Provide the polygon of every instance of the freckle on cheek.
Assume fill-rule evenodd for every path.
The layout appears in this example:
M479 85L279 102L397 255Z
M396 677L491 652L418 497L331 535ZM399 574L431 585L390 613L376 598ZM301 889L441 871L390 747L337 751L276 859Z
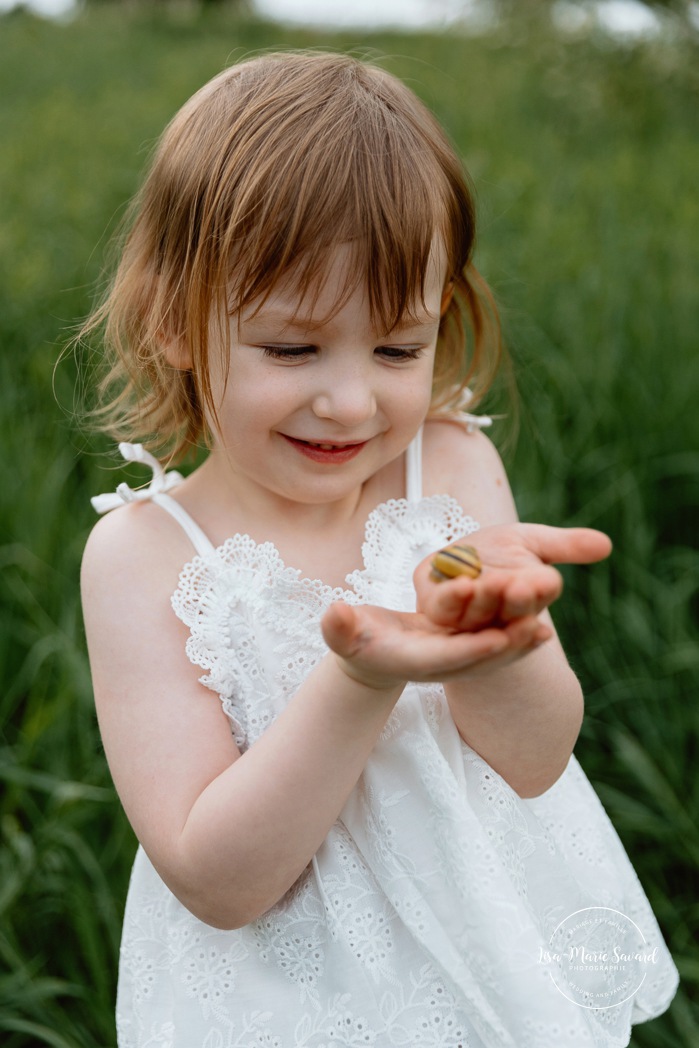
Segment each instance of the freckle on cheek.
M496 486L502 486L502 480L499 478L497 478L496 481Z

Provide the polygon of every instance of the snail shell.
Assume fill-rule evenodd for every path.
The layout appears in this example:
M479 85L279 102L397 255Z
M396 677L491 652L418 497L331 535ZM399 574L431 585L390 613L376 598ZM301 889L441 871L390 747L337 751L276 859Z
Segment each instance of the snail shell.
M454 578L460 575L465 575L474 579L480 575L482 570L482 564L477 550L471 546L457 543L449 546L436 553L431 562L431 577L436 581Z

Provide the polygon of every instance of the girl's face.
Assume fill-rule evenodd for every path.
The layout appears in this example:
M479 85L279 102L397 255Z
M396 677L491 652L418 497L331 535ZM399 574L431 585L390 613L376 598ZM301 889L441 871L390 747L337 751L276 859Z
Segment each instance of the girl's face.
M349 247L343 244L332 254L320 295L300 301L291 280L275 287L257 316L253 307L230 319L231 358L227 382L222 372L212 374L212 386L219 417L212 456L225 463L232 486L240 496L275 496L278 500L317 505L357 498L365 482L405 450L426 416L430 404L432 377L446 267L439 252L434 253L425 284L425 308L420 303L416 319L407 319L387 334L373 328L362 282L337 312L336 303L341 299L351 255Z

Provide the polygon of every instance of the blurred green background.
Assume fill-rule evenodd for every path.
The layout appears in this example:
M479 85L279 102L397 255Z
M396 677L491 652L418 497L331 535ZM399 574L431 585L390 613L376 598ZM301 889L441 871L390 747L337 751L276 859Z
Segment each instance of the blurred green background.
M616 553L605 565L566 571L567 590L555 618L587 695L587 716L576 752L628 849L681 972L682 988L667 1015L635 1030L633 1045L658 1048L699 1045L699 897L697 640L699 488L699 54L688 33L630 45L600 34L557 35L536 18L512 16L480 36L352 31L343 35L277 28L231 8L104 4L63 25L18 12L0 18L0 418L3 451L0 520L1 647L0 834L0 1040L8 1047L91 1048L114 1045L113 1002L122 908L135 842L115 799L96 729L78 598L80 552L94 519L88 497L123 480L110 445L80 422L81 387L73 357L53 367L76 321L87 313L104 266L105 248L160 130L195 88L226 65L262 47L328 46L376 56L424 98L451 133L477 184L480 217L478 264L498 295L519 390L520 433L506 419L492 433L504 452L524 519L600 527L613 537ZM485 407L513 416L503 386Z

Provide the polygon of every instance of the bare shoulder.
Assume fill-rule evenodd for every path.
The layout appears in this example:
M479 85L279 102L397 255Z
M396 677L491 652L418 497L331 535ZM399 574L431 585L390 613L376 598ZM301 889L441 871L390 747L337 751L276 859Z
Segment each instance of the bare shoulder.
M144 502L118 508L98 520L90 533L83 555L81 576L83 596L89 598L95 586L101 592L143 587L157 589L161 586L170 586L170 593L175 588L180 569L193 553L189 540L177 523L160 507L152 503Z
M187 632L172 610L170 600L177 586L181 567L194 555L189 541L179 525L160 506L143 502L118 508L99 520L88 538L83 557L81 575L82 607L98 715L109 702L124 703L123 683L130 679L132 689L138 676L145 687L152 672L163 673L163 664L177 663L184 669L183 658Z
M468 432L464 426L452 421L434 419L425 424L423 440L424 495L448 494L457 500L467 514L471 516L483 526L513 522L518 518L508 478L500 456L492 441L481 431Z

